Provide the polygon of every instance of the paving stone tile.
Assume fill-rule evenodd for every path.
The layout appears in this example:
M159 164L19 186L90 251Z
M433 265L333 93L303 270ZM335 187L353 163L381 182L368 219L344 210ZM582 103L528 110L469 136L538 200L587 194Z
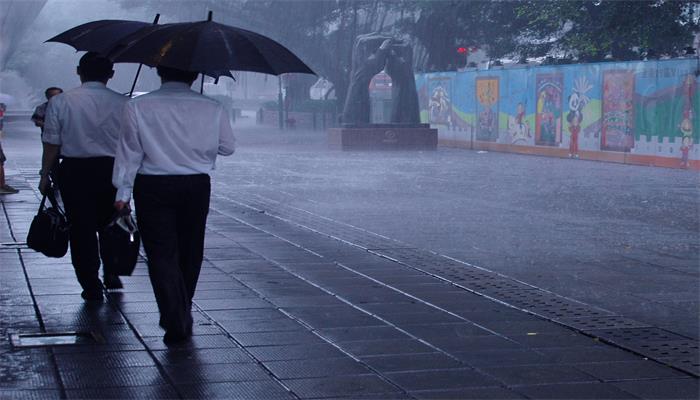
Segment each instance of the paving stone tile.
M302 325L295 321L289 318L280 318L278 319L256 319L235 321L227 320L218 322L227 332L234 333L261 332L271 332L292 331L296 331L302 328Z
M123 352L89 353L65 354L56 354L55 358L60 369L86 369L138 367L155 366L155 362L148 352L144 351L125 351Z
M525 347L499 336L491 335L489 336L448 337L434 338L428 341L432 344L446 351L453 352L475 351L493 349L497 350L512 349L521 349Z
M258 298L249 298L245 299L212 299L194 300L195 304L205 311L218 310L252 309L267 308L272 308L273 306L268 302Z
M261 367L256 363L215 364L195 364L189 364L186 369L179 365L171 365L165 366L165 370L171 380L179 385L184 384L212 382L236 382L245 381L268 380L270 375Z
M345 304L333 296L323 294L325 295L294 296L266 296L266 299L278 307L288 308L289 307L301 307L316 306L320 304L332 306L341 306Z
M235 348L239 346L230 338L224 335L202 335L200 336L192 336L189 341L170 347L177 348L203 349L216 348L226 349L229 348ZM145 343L151 350L164 350L169 348L169 346L164 343L163 342L161 337L147 337L143 339Z
M698 399L700 395L699 379L667 379L659 380L637 381L616 382L610 384L616 387L641 398L648 399Z
M277 346L269 346L247 347L246 349L257 359L263 361L274 361L308 359L316 359L340 357L345 357L346 355L336 348L329 344L322 344L285 345Z
M194 301L197 302L201 300L233 299L256 298L260 297L255 293L248 289L233 289L211 290L202 290L198 288L196 292L195 291Z
M384 394L401 393L398 389L392 385L374 375L355 375L353 376L344 376L321 378L291 379L283 381L292 391L302 399L311 398L325 398L342 396L355 397L373 394Z
M347 357L341 358L330 358L314 360L269 361L264 363L266 367L270 369L274 375L280 379L305 378L351 375L370 374L370 370L362 364Z
M486 367L480 369L480 370L504 382L508 385L521 385L536 384L559 383L588 382L597 381L597 379L572 367L560 365L528 365L524 366Z
M545 356L535 351L528 349L509 349L505 350L478 350L463 352L456 352L451 354L467 364L478 367L499 366L534 365L539 364L552 364L556 361L550 357Z
M343 342L338 344L342 349L358 357L376 355L405 354L430 353L436 350L414 339L389 339L387 340L357 341L349 342Z
M496 387L487 387L483 388L466 388L446 390L415 391L410 393L414 398L421 400L450 400L461 399L465 400L472 399L486 399L501 400L522 399L526 398L524 396L506 388Z
M422 353L420 354L407 354L393 355L362 357L362 361L381 373L389 372L412 371L455 368L464 367L464 364L442 353Z
M528 348L533 348L537 349L541 348L560 347L598 346L600 342L594 338L574 332L570 332L562 334L532 334L528 335L516 334L518 335L511 334L507 335L508 338L517 342Z
M297 330L291 331L262 332L246 333L233 333L232 336L243 346L259 346L278 345L291 344L314 343L322 343L325 341L309 331L299 327Z
M611 384L599 383L571 383L567 384L554 384L531 386L519 386L512 389L523 394L533 399L598 399L633 399L638 397L617 388Z
M501 334L510 335L526 335L531 333L544 334L568 334L572 333L572 330L551 322L542 320L509 321L504 321L493 320L489 321L486 321L482 324L484 327Z
M472 369L464 368L460 369L439 370L390 373L386 374L387 378L398 385L403 389L407 391L432 390L449 389L468 387L500 386L500 383L491 378Z
M458 322L460 323L438 324L421 324L405 326L401 328L416 336L429 341L432 339L441 338L454 338L491 335L490 332L474 324L466 322Z
M464 320L444 312L437 310L431 312L409 313L387 314L379 314L382 318L396 325L403 327L413 325L420 325L430 323L439 324L464 322Z
M275 381L270 379L265 381L259 381L227 383L213 383L186 385L177 385L178 389L186 399L268 399L272 400L283 399L294 399L294 396Z
M16 390L1 388L0 391L0 400L56 400L61 399L61 395L60 390L56 389L50 390L32 389L20 390Z
M161 365L173 365L186 366L200 364L222 364L245 363L250 363L255 361L242 349L238 348L217 348L213 349L172 349L153 351L153 355Z
M130 387L108 388L69 389L65 391L69 399L125 399L171 399L178 398L178 394L172 386L160 385L162 386L148 386Z
M397 339L409 339L410 337L394 327L387 325L382 326L343 327L339 328L319 329L318 332L326 338L334 342L366 340Z
M604 381L638 380L645 379L659 379L686 378L688 375L662 364L649 360L642 360L640 361L614 362L606 363L571 364L572 366Z
M219 322L226 321L238 321L256 319L264 319L289 318L278 310L271 308L259 308L257 309L231 310L216 310L206 311L206 314L214 320Z
M117 368L115 369L105 368L85 370L86 369L63 369L59 370L63 384L67 389L90 388L117 387L146 386L159 386L167 384L156 367L132 367L128 368Z
M576 363L622 361L637 361L642 360L642 357L627 351L616 348L612 346L601 345L594 347L585 347L585 351L578 347L567 347L545 348L537 349L538 352L541 353L557 362L564 363Z

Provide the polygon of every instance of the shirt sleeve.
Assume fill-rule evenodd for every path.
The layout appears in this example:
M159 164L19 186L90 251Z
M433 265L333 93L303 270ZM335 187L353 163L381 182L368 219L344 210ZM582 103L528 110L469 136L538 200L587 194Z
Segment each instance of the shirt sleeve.
M117 189L115 201L123 201L128 202L131 197L135 177L142 163L144 156L143 148L139 136L138 127L134 105L128 101L123 108L123 118L121 122L121 127L117 144L115 160L112 178L112 183Z
M44 143L62 146L61 127L62 129L60 118L59 116L62 103L62 94L54 97L49 101L44 118L44 130L42 136L42 140Z
M232 155L235 151L235 138L232 127L230 115L222 106L222 110L220 120L219 139L218 154L220 155L227 156Z

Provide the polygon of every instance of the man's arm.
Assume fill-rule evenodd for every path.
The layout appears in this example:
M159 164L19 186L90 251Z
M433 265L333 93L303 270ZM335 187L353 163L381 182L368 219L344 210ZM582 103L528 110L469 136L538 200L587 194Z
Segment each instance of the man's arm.
M58 157L60 153L61 145L55 145L47 143L43 143L42 167L41 172L41 177L39 186L39 190L42 195L46 193L49 187L49 174L58 161Z
M114 205L117 210L120 210L128 205L130 201L135 177L140 167L144 157L143 149L138 134L138 126L135 111L132 103L126 103L123 112L123 117L116 152L112 180L113 185L117 188L117 192Z
M44 122L45 129L42 136L43 148L41 176L39 187L40 193L45 194L49 187L49 175L51 171L55 166L58 160L62 143L61 136L61 125L59 117L58 102L51 102L47 107Z
M220 155L227 156L232 155L235 151L235 138L231 124L231 120L230 113L222 108L219 126L219 139L218 154Z

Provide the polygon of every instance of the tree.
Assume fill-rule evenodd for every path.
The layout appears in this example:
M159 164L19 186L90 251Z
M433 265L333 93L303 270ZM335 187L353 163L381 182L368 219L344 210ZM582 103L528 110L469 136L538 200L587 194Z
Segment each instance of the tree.
M532 43L540 43L543 50L550 54L561 57L568 55L579 61L589 62L607 59L618 60L634 60L653 54L657 56L678 56L683 54L684 48L692 44L693 34L698 31L698 22L694 12L695 2L687 1L644 0L634 1L582 0L561 2L549 0L545 2L530 0L520 5L517 10L519 19L526 21L526 26L522 35ZM527 44L523 44L520 49L527 49Z

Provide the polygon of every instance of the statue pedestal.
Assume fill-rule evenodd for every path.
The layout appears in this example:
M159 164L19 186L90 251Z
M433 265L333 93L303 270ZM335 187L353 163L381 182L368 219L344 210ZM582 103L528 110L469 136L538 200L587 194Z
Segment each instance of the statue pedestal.
M429 124L414 124L410 125L394 124L369 124L367 125L344 125L338 128L332 128L328 130L328 140L330 148L344 150L433 150L437 149L438 136L437 129L430 128Z

